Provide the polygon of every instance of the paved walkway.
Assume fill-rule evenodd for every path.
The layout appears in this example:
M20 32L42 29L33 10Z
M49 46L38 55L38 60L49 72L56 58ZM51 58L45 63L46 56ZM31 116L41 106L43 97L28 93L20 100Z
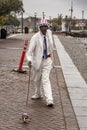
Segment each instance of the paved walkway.
M23 40L20 40L21 39L21 35L20 34L19 41L17 36L17 39L10 39L12 38L3 41L3 42L4 43L0 42L0 82L0 118L0 129L3 130L79 130L79 128L80 124L77 117L76 116L76 111L75 113L72 105L73 105L70 95L68 92L71 88L68 91L69 86L68 85L65 77L64 68L63 60L66 65L66 62L71 61L66 53L59 40L57 36L54 36L55 47L54 50L54 59L55 67L51 72L50 78L51 78L52 87L54 100L54 106L53 108L49 108L45 105L45 101L44 98L41 100L34 101L30 99L30 98L34 93L34 86L31 78L31 83L29 96L29 102L27 108L26 105L26 98L28 82L28 73L26 74L25 75L17 73L13 71L12 70L13 65L17 67L21 53L22 49L17 49L22 47L23 41L26 37L31 38L24 34L22 36ZM23 113L26 112L30 115L29 116L30 122L27 124L23 124L21 118L22 113ZM28 65L25 59L24 64L24 65ZM8 47L16 48L12 49ZM28 72L28 68L26 68L27 72ZM86 130L84 129L80 128L82 129L80 130ZM3 54L7 53L6 54L6 55ZM67 60L65 59L68 58ZM78 125L79 122L79 126Z

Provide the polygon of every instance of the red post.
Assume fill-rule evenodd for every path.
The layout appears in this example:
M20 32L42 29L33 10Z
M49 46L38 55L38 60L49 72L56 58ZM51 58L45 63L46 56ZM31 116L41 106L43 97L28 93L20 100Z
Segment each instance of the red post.
M23 64L26 52L28 43L28 40L26 40L25 39L24 46L20 60L19 67L17 70L12 70L20 73L25 73L26 71L22 69Z
M25 40L24 45L24 46L21 57L19 65L19 69L16 71L20 73L25 73L26 71L22 69L23 64L25 56L28 43L28 40Z

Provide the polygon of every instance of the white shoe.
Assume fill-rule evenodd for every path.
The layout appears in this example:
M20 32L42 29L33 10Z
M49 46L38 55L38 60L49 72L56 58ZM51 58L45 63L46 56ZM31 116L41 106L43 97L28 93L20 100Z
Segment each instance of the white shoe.
M53 104L53 100L47 100L47 106L49 107L53 107L54 103Z
M39 94L36 94L32 96L31 99L33 100L42 98L43 97Z

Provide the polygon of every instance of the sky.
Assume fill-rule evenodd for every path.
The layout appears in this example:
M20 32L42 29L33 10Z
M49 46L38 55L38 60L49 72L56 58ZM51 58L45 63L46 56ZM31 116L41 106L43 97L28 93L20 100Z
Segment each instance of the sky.
M87 0L22 0L23 2L25 13L24 12L24 17L35 16L35 11L36 13L36 17L44 18L43 17L43 13L44 11L45 18L48 19L53 18L57 18L59 13L59 16L61 13L64 18L66 15L70 16L71 14L71 10L70 12L71 7L71 3L73 3L73 11L72 15L73 17L75 16L77 18L82 18L82 11L83 9L84 13L83 17L86 19L87 19Z

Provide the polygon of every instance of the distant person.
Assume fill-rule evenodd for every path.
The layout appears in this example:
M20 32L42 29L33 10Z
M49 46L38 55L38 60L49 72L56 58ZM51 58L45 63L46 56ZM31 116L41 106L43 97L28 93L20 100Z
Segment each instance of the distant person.
M44 93L44 94L46 101L46 105L50 107L54 106L53 105L53 99L51 85L49 77L50 76L50 72L52 68L53 58L53 45L52 32L48 29L48 25L47 20L44 19L40 21L39 26L39 32L38 32L32 36L31 40L30 41L28 50L26 54L26 59L27 57L29 67L33 67L33 78L35 85L35 93L32 97L33 100L37 99L42 98L41 87L41 82L43 87Z

